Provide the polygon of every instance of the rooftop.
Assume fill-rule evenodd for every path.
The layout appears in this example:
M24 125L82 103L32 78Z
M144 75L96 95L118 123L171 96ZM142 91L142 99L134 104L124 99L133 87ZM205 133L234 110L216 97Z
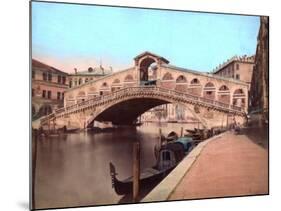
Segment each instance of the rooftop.
M108 69L101 66L97 67L93 67L95 68L89 67L88 70L79 71L78 72L76 68L74 69L75 71L74 73L70 73L70 75L75 76L73 75L82 76L104 76L112 73L112 69L111 67Z
M215 68L210 72L214 74L218 72L228 65L233 62L239 62L254 63L255 59L255 55L249 56L245 55L243 56L234 56L221 64L220 64Z
M52 72L50 73L62 74L67 75L67 73L60 70L51 66L50 66L35 59L32 59L32 69L35 68L45 71Z

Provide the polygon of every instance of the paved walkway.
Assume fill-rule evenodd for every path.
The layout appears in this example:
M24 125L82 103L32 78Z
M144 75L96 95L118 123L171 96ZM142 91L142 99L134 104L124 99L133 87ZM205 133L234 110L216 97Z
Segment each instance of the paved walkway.
M214 140L207 144L189 170L169 196L168 200L176 200L201 198L220 197L245 195L268 194L268 151L257 144L253 143L246 135L236 135L230 132L227 132L220 138Z

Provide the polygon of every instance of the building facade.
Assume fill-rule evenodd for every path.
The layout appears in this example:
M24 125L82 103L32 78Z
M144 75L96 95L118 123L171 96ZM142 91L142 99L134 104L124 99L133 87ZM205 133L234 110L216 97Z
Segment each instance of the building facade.
M77 71L76 67L74 70L74 73L69 74L68 78L69 80L69 88L72 88L83 84L88 82L105 76L112 73L112 68L106 69L100 65L100 67L94 67L96 68L89 67L88 70L82 71Z
M151 109L143 114L141 116L141 121L144 122L194 122L199 122L197 121L199 120L192 116L193 115L189 112L187 108L181 105L177 104L164 104Z
M255 58L255 56L249 56L243 55L245 56L239 56L241 57L235 56L233 57L217 67L216 68L213 72L213 74L228 78L232 78L238 80L240 80L249 84L250 85L251 83Z
M268 123L269 99L269 21L268 17L260 17L260 27L258 37L258 41L256 51L256 56L251 86L249 97L249 109L251 117L259 121L259 123Z
M54 110L63 106L64 94L65 91L68 87L67 73L64 72L48 65L34 59L32 59L32 119L36 119L42 116L50 113Z

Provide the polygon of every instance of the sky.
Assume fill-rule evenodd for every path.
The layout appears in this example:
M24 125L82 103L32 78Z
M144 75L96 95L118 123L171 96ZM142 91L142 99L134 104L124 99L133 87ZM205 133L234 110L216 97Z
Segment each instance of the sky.
M66 72L73 72L75 67L80 71L102 64L105 68L111 66L115 72L134 65L133 58L146 50L168 59L172 65L204 72L209 71L233 56L238 55L254 55L256 50L258 30L260 25L258 16L248 16L176 11L110 7L90 5L66 4L39 2L32 2L32 57Z

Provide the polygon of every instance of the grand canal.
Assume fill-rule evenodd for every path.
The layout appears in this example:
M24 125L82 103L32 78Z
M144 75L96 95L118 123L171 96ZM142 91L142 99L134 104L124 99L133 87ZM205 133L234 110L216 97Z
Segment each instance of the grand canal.
M159 137L159 127L165 136L172 131L176 131L179 135L182 126L184 129L196 127L198 125L190 124L168 123L156 124L158 123L146 123L139 127L122 128L122 129L104 133L84 132L63 135L55 137L43 137L38 140L37 153L37 161L35 185L35 192L36 208L80 206L123 203L131 201L124 197L117 195L111 185L109 169L109 161L115 164L118 173L117 178L122 179L132 175L132 147L134 141L140 141L141 151L141 169L153 166L156 161L154 154L154 146L158 143Z

